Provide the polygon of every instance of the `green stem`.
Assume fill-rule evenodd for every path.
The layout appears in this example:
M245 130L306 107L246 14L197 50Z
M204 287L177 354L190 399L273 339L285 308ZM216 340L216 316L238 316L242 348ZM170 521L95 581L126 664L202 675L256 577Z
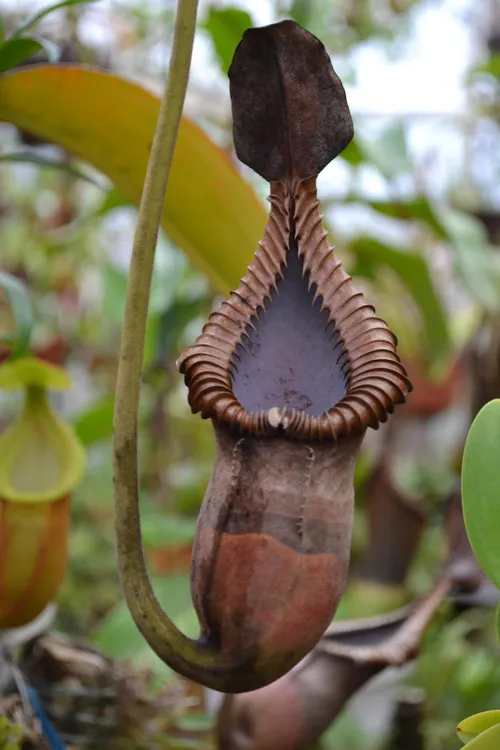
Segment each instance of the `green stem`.
M181 633L163 611L154 594L147 573L141 537L138 490L137 447L137 418L139 402L147 316L156 242L188 79L196 21L197 0L179 0L178 4L170 69L153 141L139 213L133 247L118 368L114 420L114 458L115 526L119 572L126 600L135 623L155 653L179 673L213 688L227 692L237 692L249 688L249 682L241 686L241 666L229 663L217 652L189 639Z

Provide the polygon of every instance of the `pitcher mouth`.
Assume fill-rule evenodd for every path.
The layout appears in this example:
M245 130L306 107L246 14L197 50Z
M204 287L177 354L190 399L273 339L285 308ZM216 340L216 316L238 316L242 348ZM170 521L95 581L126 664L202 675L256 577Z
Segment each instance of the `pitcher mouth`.
M315 177L298 182L292 195L285 183L271 183L271 210L264 238L239 286L210 318L196 342L183 353L178 364L189 390L189 402L193 411L249 434L268 435L283 431L292 438L328 440L348 435L362 435L367 427L377 428L412 388L396 352L397 339L354 286L328 242L316 194Z

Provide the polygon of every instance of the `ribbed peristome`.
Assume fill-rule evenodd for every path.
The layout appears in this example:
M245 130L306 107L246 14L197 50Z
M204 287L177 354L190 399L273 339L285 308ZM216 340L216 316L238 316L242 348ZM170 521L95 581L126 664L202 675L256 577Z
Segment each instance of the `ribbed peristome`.
M248 434L269 435L282 430L295 439L334 440L346 435L362 435L368 426L375 428L385 421L397 403L402 403L412 387L396 352L396 338L358 291L328 242L317 200L315 177L297 183L292 196L284 183L271 183L271 209L265 233L246 275L239 286L210 318L196 342L183 353L178 364L189 390L189 402L192 410ZM292 239L296 244L310 288L314 285L319 296L340 341L338 362L342 362L346 385L346 395L323 414L312 415L291 407L285 409L277 416L275 410L247 411L234 396L232 371L238 358L237 348L249 329L254 328L287 264L287 255Z

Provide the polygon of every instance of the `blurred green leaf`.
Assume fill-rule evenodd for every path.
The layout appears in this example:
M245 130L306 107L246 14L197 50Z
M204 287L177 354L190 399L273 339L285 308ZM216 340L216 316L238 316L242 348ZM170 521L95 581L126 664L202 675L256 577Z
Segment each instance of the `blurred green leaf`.
M331 724L311 750L374 750L374 748L381 745L377 742L374 747L374 732L369 730L367 726L363 726L354 712L346 711L342 711L338 717Z
M161 315L159 327L159 331L158 350L164 355L172 352L179 339L188 323L196 318L201 312L205 310L206 302L204 298L179 300Z
M483 226L479 221L469 214L449 208L435 207L425 196L421 196L405 203L389 201L370 201L369 205L375 210L390 217L407 220L416 219L424 222L433 229L438 237L448 241L454 254L456 267L462 281L474 300L492 312L500 307L500 259L490 246ZM348 200L359 201L359 198L354 197Z
M497 607L496 612L496 617L495 617L497 636L500 641L500 603Z
M427 695L426 706L427 710L424 728L426 736L425 747L429 750L450 750L456 747L457 718L490 709L496 709L500 703L500 664L492 656L491 647L484 644L484 637L491 624L491 613L477 608L465 611L448 620L451 613L447 606L427 632L424 647L418 658L411 680L412 685L423 687ZM475 663L479 657L480 661L489 663L489 672L479 689L472 696L465 681L465 692L464 681L470 671L475 671ZM434 534L435 528L429 537L424 537L424 543L432 546L433 550L442 549L443 540ZM440 731L440 738L435 737L436 731Z
M489 711L472 716L465 720L458 726L457 731L458 736L467 746L468 750L497 750L500 746L500 711Z
M311 12L311 0L293 0L289 12L290 17L294 19L298 23L307 28Z
M474 697L481 693L483 686L488 683L489 676L492 670L491 654L488 648L484 648L477 651L475 658L466 664L462 661L458 666L455 683L456 687L461 693L465 700L473 701Z
M420 196L404 203L389 201L369 201L369 205L375 210L383 214L397 219L414 220L418 220L422 221L431 227L439 237L448 239L448 235L439 218L434 208L426 196Z
M484 227L478 220L466 213L447 208L438 210L437 214L440 222L445 230L454 251L456 266L463 283L474 300L484 308L490 311L498 310L500 305L500 257L489 246Z
M151 549L164 549L170 547L191 543L194 537L196 525L196 519L182 516L175 516L171 514L162 514L155 508L147 512L141 511L141 526L144 545Z
M131 661L138 669L151 668L164 679L172 679L174 674L170 668L159 659L149 647L135 625L125 602L121 602L101 620L92 639L96 646L113 659Z
M20 750L25 733L22 726L7 718L7 716L0 716L0 750Z
M134 623L125 602L120 601L101 621L93 635L93 642L112 658L129 660L138 668L150 667L164 679L173 677L173 672L151 650ZM164 577L151 579L157 598L177 626L190 637L196 637L199 632L197 617L191 602L189 573L175 573Z
M496 399L484 406L474 420L467 437L464 451L462 467L462 497L464 518L467 532L473 551L485 573L497 587L500 587L500 464L499 460L500 442L500 400Z
M151 295L147 322L144 361L145 368L162 361L165 356L170 350L170 345L175 343L190 319L189 315L202 308L202 302L198 301L179 302L177 311L177 303L174 298L177 276L171 271L160 270L158 262L155 265L151 287ZM122 324L127 285L127 275L122 269L108 263L101 266L103 289L102 312L104 317L118 327ZM164 320L169 320L170 327L166 333ZM156 253L158 261L160 253Z
M32 329L34 322L33 312L30 299L27 291L24 285L12 275L6 273L0 272L0 291L3 292L9 306L15 325L15 329L14 333L8 332L0 333L0 339L12 347L12 356L17 356L27 354L29 350L29 345Z
M408 173L412 171L412 165L407 147L406 134L404 126L402 122L398 121L387 128L379 137L372 140L365 140L358 136L358 146L360 151L364 156L366 161L371 162L389 180L394 178L401 174Z
M122 269L108 263L101 265L102 282L103 284L102 309L102 313L105 319L109 320L117 327L122 324L127 286L127 275Z
M114 398L110 395L93 404L90 409L77 417L73 422L73 426L83 444L87 446L111 437L112 431L114 404Z
M107 192L102 202L96 210L94 215L97 217L103 216L112 211L118 208L128 207L132 205L130 201L119 191L114 188L109 189Z
M222 69L225 74L228 72L236 47L241 40L244 31L254 25L252 18L249 13L234 7L224 8L218 8L211 6L208 11L207 17L201 25L209 32Z
M485 72L490 74L496 78L500 79L500 54L496 53L497 54L492 54L488 61L485 64L481 65L474 69L474 72Z
M153 310L148 316L146 327L146 331L144 351L143 364L144 371L147 372L149 368L158 364L158 359L159 347L158 343L159 339L160 321L158 314L157 315Z
M110 395L93 402L89 409L77 415L72 424L80 439L85 446L89 446L108 439L112 436L114 403L114 396ZM139 410L139 423L142 424L149 414L146 403L141 403Z
M341 153L341 157L352 165L356 166L362 163L366 163L366 158L361 149L355 137Z
M386 265L397 275L408 290L421 313L428 342L429 355L431 360L436 360L446 355L450 345L450 337L445 313L434 287L427 264L423 258L415 253L397 250L368 237L360 237L351 243L350 248L355 253L359 268L352 269L354 273L359 273L359 269L365 274L370 272L375 276L377 267Z
M65 173L83 180L97 187L103 187L100 183L78 167L70 163L57 161L41 155L28 152L17 152L17 153L0 154L0 162L8 163L27 164L39 167L54 169Z
M37 40L32 38L24 37L23 38L9 39L0 45L0 73L4 73L23 62L30 57L44 49L43 45Z
M121 268L108 263L102 265L101 269L103 284L103 315L117 326L121 325L123 314L127 285L127 273ZM177 278L172 271L160 269L156 261L151 286L151 297L148 324L153 324L153 319L161 315L168 315L174 306L175 285ZM185 325L187 321L187 312L182 310L185 303L190 311L198 309L198 303L187 301L179 303L180 325ZM172 324L175 322L172 317Z
M336 621L351 620L359 618L376 616L387 612L391 612L407 604L411 597L405 584L382 583L373 580L354 578L347 586L341 600L335 616Z
M207 746L202 738L195 739L193 738L177 737L165 737L162 741L162 749L167 750L206 750Z
M27 30L31 28L47 15L57 10L71 6L90 3L99 1L97 0L62 0L62 1L48 6L40 10L31 17L14 32L11 38L17 38L24 34Z
M175 717L175 725L177 729L186 732L206 732L213 728L214 724L214 716L199 712L192 711Z

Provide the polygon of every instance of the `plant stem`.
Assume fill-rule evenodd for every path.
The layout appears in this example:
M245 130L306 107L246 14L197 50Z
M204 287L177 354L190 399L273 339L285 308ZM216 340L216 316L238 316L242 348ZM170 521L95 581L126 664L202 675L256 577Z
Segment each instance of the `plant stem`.
M171 664L176 661L176 650L191 652L195 645L181 634L160 608L149 582L142 547L138 496L137 439L137 418L140 394L147 317L156 243L161 216L189 74L196 20L197 0L179 0L176 18L173 47L169 71L153 142L142 196L133 247L118 368L114 420L114 459L115 525L119 571L127 603L136 624L157 654Z

